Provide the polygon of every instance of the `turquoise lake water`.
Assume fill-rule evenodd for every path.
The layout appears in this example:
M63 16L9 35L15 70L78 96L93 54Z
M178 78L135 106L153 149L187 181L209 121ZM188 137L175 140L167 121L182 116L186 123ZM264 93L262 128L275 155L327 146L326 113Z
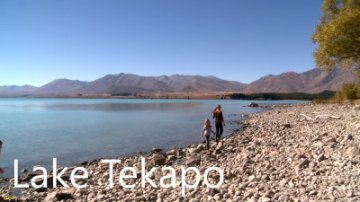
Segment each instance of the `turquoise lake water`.
M224 129L224 135L229 134L235 129L240 127L236 121L241 119L241 113L252 113L261 111L261 108L243 107L251 101L223 100L166 100L144 99L51 99L23 98L19 99L5 98L0 100L0 138L3 142L3 149L0 159L0 167L4 168L5 172L3 176L13 176L13 165L14 159L19 159L19 169L25 169L32 170L32 167L38 165L48 167L52 166L52 158L56 156L59 165L65 166L92 159L116 157L142 151L147 152L153 147L163 148L180 147L192 143L200 141L200 133L205 117L211 119L211 112L216 105L222 105L226 125ZM301 101L257 101L260 105L273 104L298 103Z

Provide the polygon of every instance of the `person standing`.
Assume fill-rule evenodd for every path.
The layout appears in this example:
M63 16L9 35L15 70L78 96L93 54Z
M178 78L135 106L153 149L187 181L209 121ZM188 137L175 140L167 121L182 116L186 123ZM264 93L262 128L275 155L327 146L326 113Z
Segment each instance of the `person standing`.
M213 117L215 120L216 134L216 138L215 138L218 143L220 139L223 132L223 126L225 126L225 122L223 118L223 114L221 109L221 105L219 105L214 109L213 113Z
M201 134L205 139L206 146L206 150L208 150L210 147L210 135L212 132L215 136L215 132L212 129L212 127L209 119L206 119L204 123L203 130L202 129L202 134Z

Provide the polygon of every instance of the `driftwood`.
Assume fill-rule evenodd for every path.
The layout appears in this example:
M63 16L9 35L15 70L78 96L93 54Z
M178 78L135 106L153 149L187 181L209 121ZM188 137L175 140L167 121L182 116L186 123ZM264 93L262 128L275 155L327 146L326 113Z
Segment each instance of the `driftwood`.
M304 114L301 114L299 115L305 117L306 120L310 120L325 119L330 118L335 119L339 119L341 118L337 116L327 115L317 115L313 118Z

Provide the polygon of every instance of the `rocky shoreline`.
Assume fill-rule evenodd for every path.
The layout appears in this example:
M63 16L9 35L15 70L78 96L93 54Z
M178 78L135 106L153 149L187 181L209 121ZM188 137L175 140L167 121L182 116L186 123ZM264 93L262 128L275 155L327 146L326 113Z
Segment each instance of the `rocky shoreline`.
M130 184L135 183L136 187L132 189L126 189L115 183L114 187L110 188L108 166L97 160L85 162L81 165L89 171L89 178L85 181L78 183L87 183L88 187L84 189L68 188L33 188L17 190L10 187L0 187L0 196L7 196L10 192L18 196L17 201L185 201L264 201L360 201L360 105L346 105L300 104L302 105L275 106L270 110L250 115L242 123L243 128L234 134L224 138L219 144L212 141L210 150L205 150L204 144L193 144L188 147L163 151L155 149L149 154L144 156L151 167L171 166L178 172L181 166L189 167L193 166L198 168L202 174L207 167L215 166L224 170L224 182L219 189L210 189L201 181L199 187L187 190L185 198L180 196L181 187L163 189L146 186L144 190L140 186L140 177L126 181ZM140 171L140 154L121 158L121 164L114 165L114 170L119 170L124 167L132 167ZM151 178L157 180L162 176L166 175L159 168ZM218 174L210 173L209 180L215 184L219 178ZM21 182L29 181L33 175L27 174L21 176ZM189 175L186 179L190 182L194 180L194 175ZM65 173L64 181L69 181L69 173ZM177 175L177 183L181 176Z

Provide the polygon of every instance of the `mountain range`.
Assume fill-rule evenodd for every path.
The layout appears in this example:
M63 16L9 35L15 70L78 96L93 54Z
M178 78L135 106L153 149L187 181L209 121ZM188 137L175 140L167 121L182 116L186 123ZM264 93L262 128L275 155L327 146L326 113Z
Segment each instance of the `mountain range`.
M299 92L314 93L326 90L338 90L343 82L356 82L356 77L352 70L344 71L340 69L336 69L330 72L319 69L313 69L302 73L288 72L277 75L267 75L249 84L233 81L224 80L213 76L185 75L177 75L168 76L164 75L160 76L142 76L122 73L118 74L110 74L91 82L65 79L57 79L40 87L36 87L28 85L20 86L0 86L0 96L68 96L80 94L90 94L94 95L101 94L106 94L145 93L183 92L217 92L226 91L246 93L252 93L271 92L284 93Z

